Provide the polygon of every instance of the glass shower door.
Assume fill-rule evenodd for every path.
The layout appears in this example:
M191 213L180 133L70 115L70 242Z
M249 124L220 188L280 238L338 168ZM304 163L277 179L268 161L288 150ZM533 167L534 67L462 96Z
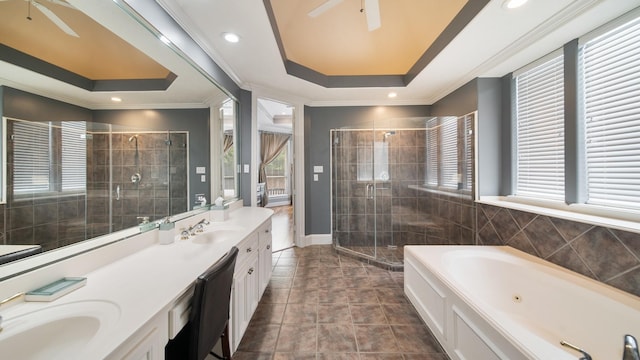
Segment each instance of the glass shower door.
M377 220L376 212L377 202L375 176L376 167L374 161L376 148L373 142L373 130L337 129L331 131L332 147L332 226L333 242L337 247L354 252L358 255L372 258L376 258L376 227Z

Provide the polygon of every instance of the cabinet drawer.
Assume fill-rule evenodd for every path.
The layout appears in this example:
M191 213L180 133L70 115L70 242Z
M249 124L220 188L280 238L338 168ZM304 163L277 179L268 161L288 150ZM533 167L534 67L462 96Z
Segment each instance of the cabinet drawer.
M268 222L262 225L258 231L259 237L260 247L261 249L266 247L267 245L271 243L272 237L272 232L271 221L268 221Z
M237 246L239 250L238 257L236 261L236 269L243 265L253 254L257 254L259 247L259 240L258 233L254 232L241 242Z
M191 309L192 299L194 291L194 287L192 287L176 301L175 305L169 311L169 339L173 339L188 322Z

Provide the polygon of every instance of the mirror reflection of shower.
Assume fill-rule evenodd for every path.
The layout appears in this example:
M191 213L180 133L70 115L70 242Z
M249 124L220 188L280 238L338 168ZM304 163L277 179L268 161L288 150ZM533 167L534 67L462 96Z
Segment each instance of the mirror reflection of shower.
M130 143L135 140L135 156L134 154L135 170L136 171L131 177L131 182L136 185L139 185L140 181L141 181L142 177L140 173L139 160L138 134L129 137L128 142Z

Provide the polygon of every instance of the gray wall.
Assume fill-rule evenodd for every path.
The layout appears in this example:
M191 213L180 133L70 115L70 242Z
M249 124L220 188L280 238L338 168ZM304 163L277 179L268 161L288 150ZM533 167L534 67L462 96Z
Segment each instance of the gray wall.
M2 90L2 99L3 107L0 115L20 119L36 121L92 121L92 114L91 110L30 93L5 86L0 86Z
M478 159L477 180L478 195L498 195L502 177L501 170L501 131L503 111L502 104L502 83L500 78L476 78L448 95L432 105L431 115L436 116L463 115L478 110L477 129L478 142L476 150L476 155Z
M239 144L238 148L239 154L237 154L238 163L241 164L241 170L243 170L243 164L251 164L251 157L252 113L252 94L250 91L242 90L240 94L239 103L240 103L238 128ZM251 184L251 172L246 174L242 171L240 175L240 185L239 194L243 201L244 206L251 206L251 197L256 195L255 189Z
M305 192L306 198L305 221L305 235L314 234L331 234L331 193L330 130L337 128L373 128L374 122L384 121L388 124L389 119L397 119L397 127L403 127L401 118L416 117L425 117L430 115L430 106L391 106L387 107L375 106L366 106L362 107L305 107L305 126L304 130L305 138ZM323 166L324 173L319 174L319 181L313 181L313 166Z

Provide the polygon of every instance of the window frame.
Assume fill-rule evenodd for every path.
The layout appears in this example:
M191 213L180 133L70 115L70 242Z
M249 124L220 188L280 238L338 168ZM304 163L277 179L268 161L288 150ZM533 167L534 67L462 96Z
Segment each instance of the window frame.
M8 160L8 144L9 140L8 125L9 121L43 124L47 129L49 134L47 146L50 148L48 161L50 165L48 179L49 187L45 190L12 192L12 201L39 199L51 197L77 196L86 193L86 170L85 175L84 187L80 188L78 187L71 189L63 189L63 171L62 166L63 160L62 127L61 123L66 123L67 121L56 122L48 121L36 121L24 120L11 117L2 117L2 124L3 138L2 145L3 159L1 184L2 188L2 203L6 203L9 192L8 169L9 165ZM52 143L59 143L60 147L52 148ZM85 138L85 165L86 163L86 136ZM57 131L52 130L57 129Z
M424 183L419 187L411 187L416 189L462 195L477 198L474 194L474 184L476 180L476 127L477 111L459 116L434 117L427 120L425 124L425 144L426 158ZM449 156L448 160L455 165L445 163L446 153L450 154L455 152L455 162ZM456 133L452 140L445 145L443 140L447 135L451 137L452 133ZM445 167L456 170L456 176L452 176L452 171L444 171ZM448 120L454 124L450 129L443 123ZM446 130L451 130L447 134Z
M631 209L611 207L587 203L585 130L584 123L584 106L580 103L584 95L581 75L580 60L582 45L589 41L640 17L640 9L636 9L582 36L567 43L563 46L565 74L565 201L553 201L530 198L514 195L514 186L516 159L515 149L517 145L515 141L515 87L512 79L510 83L511 87L510 115L509 119L511 132L510 165L503 169L501 174L512 183L503 188L504 194L493 196L482 196L478 201L479 203L505 207L574 221L585 222L596 225L621 229L640 233L640 209ZM506 75L513 78L513 74Z

